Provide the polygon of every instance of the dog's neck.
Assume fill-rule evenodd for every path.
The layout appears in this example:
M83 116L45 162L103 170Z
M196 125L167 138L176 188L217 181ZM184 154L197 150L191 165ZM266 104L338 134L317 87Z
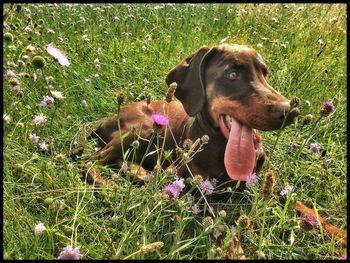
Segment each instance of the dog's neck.
M197 128L198 127L202 132L210 137L215 137L221 134L219 129L212 126L212 121L208 114L206 112L200 111L195 117L195 119L192 127L195 128Z

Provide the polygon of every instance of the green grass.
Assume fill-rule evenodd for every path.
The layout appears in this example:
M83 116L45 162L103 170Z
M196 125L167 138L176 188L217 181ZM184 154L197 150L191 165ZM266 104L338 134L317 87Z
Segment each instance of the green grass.
M346 6L341 4L266 4L262 5L244 4L180 4L172 5L126 4L55 6L29 4L16 11L16 5L7 17L8 31L15 37L11 43L4 42L4 112L10 117L4 118L4 188L4 231L3 256L7 259L55 259L66 245L79 246L84 259L122 259L139 250L141 246L160 241L164 242L164 247L148 253L135 253L130 259L193 259L224 258L231 232L227 230L222 244L217 244L212 234L234 226L247 258L258 258L258 250L269 259L338 259L344 252L342 246L319 228L306 232L299 225L300 216L278 194L288 184L293 186L294 198L316 208L319 214L340 228L346 229L347 198L346 189ZM301 113L294 123L281 132L263 132L264 147L270 164L264 166L261 177L270 169L276 173L276 183L273 198L259 199L259 185L248 191L232 194L228 201L215 201L206 196L207 202L199 201L200 214L193 213L186 194L174 201L168 200L162 193L162 187L173 180L172 174L161 171L157 183L147 183L143 186L133 185L127 176L116 175L106 167L102 167L103 174L113 179L118 187L113 190L97 188L85 182L79 171L80 161L56 158L60 154L65 154L78 143L82 126L91 125L116 110L115 92L124 91L130 103L150 95L155 99L164 99L167 88L164 78L172 67L203 45L216 46L225 36L228 43L248 44L257 49L270 69L269 83L289 99L297 95L301 100ZM44 95L49 95L44 79L40 74L35 82L31 77L35 70L31 64L33 55L43 56L47 63L43 71L45 76L52 76L52 88L62 92L65 99L55 101L53 107L43 110L39 105ZM332 101L337 110L329 116L323 117L316 126L312 123L302 128L302 117L310 112L317 120L320 106L327 100ZM60 66L44 49L50 43L63 50L72 64L68 67ZM15 70L23 92L15 95L6 75L7 69ZM29 133L35 133L49 145L49 154L42 153L29 139ZM248 230L237 225L238 216L247 214L253 223ZM311 154L308 145L316 141L326 153L325 157ZM45 114L49 120L37 128L30 123L39 112ZM208 203L215 213L214 224L208 227L201 222L208 214ZM34 234L34 225L43 222L47 229L41 237ZM306 142L300 154L291 145ZM37 47L33 53L26 51L28 44ZM102 63L98 70L94 63L96 57ZM18 76L21 72L29 73L30 78ZM93 145L89 143L86 155L92 152ZM12 7L7 4L3 6L5 14ZM220 210L226 210L226 217L218 215ZM27 24L32 28L32 32L25 32ZM98 48L102 48L102 55L97 53ZM128 37L122 32L132 32ZM89 41L81 39L85 34ZM289 242L292 234L295 242ZM81 104L82 100L86 101L86 107ZM275 47L274 39L279 41Z

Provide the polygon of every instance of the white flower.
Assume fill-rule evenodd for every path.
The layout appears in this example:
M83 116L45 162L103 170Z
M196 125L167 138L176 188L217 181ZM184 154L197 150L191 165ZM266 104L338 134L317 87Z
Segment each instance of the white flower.
M100 67L101 64L98 58L97 57L94 61L94 63L96 67Z
M272 20L275 24L276 23L279 21L277 19L273 17Z
M122 60L123 63L126 63L126 59L124 57Z
M27 32L32 32L32 30L30 26L29 25L25 27L27 28L23 29Z
M32 124L38 126L42 124L47 121L47 117L42 114L38 115L36 115L32 122Z
M56 33L55 32L54 30L50 29L48 29L47 33L52 34Z
M43 143L39 143L39 148L44 151L47 151L48 149L48 144L47 146L46 142L41 142Z
M120 18L116 16L112 19L114 19L114 21L119 21L120 19Z
M36 133L32 134L30 132L29 136L29 140L34 144L38 143L38 142L40 138L40 137L35 134Z
M53 47L54 46L50 43L47 47L46 49L48 53L56 59L58 60L59 64L63 65L64 66L69 66L70 64L67 57L64 53L64 52L57 48Z
M278 46L279 40L280 39L275 39L273 42L273 46L276 46L274 47Z
M262 48L263 46L263 44L259 43L258 45L257 43L257 48Z
M83 35L82 38L84 41L90 41L90 38L89 40L88 35Z
M15 78L16 77L16 73L15 72L11 70L7 70L6 74L8 78Z
M43 234L43 233L46 229L46 228L43 223L38 223L40 224L36 224L34 227L34 231L35 235L39 236Z
M62 92L58 91L51 91L52 96L57 99L64 99L65 98L62 94Z
M320 45L324 45L322 44L324 43L322 39L318 39L317 43Z
M287 47L288 46L284 43L282 43L281 46L282 47L286 49Z
M81 102L82 106L87 107L87 103L86 100L82 100Z
M292 193L293 187L289 185L288 185L280 192L281 197L282 196L286 196L290 195L291 191Z
M103 52L101 47L100 46L97 50L97 52L100 56L102 53Z
M144 52L146 49L147 49L145 45L141 45L143 46L141 47Z

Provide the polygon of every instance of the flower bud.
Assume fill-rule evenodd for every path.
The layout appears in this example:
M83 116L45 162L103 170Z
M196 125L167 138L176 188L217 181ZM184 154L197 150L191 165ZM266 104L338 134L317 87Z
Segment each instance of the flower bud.
M44 67L45 67L46 63L45 59L41 56L35 56L32 60L32 64L35 68L39 68L40 69Z

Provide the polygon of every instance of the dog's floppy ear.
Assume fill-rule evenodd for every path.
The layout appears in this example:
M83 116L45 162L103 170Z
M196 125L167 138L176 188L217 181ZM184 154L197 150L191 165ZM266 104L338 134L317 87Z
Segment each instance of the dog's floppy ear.
M205 100L205 85L204 81L205 67L205 62L211 49L207 46L203 46L197 51L189 56L171 70L166 77L166 82L168 86L173 82L177 82L177 87L175 93L175 97L179 99L182 103L186 112L189 116L193 116L197 114L202 108L204 104Z

